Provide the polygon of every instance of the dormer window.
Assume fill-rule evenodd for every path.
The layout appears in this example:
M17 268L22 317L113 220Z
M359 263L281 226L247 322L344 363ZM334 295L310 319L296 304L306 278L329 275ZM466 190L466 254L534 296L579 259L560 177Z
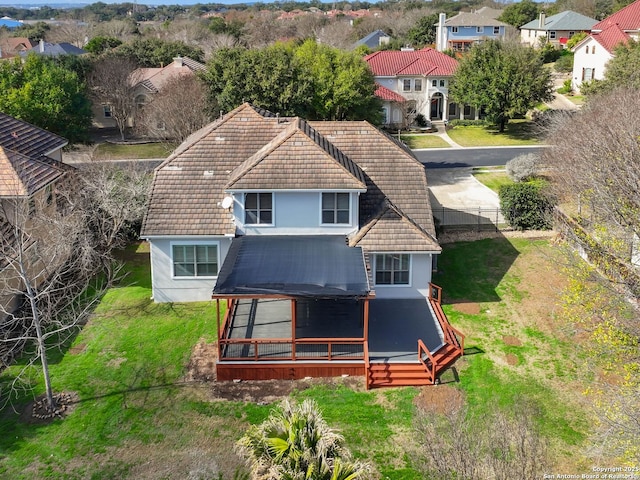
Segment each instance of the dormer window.
M350 202L349 193L322 193L322 224L349 224L350 216Z
M245 193L245 224L258 225L271 225L273 222L273 214L272 193Z

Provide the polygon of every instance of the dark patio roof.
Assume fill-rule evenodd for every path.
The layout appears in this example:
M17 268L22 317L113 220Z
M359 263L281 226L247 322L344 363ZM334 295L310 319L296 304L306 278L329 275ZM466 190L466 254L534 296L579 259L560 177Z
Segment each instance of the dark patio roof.
M360 247L349 247L344 236L243 236L234 239L220 271L213 293L215 297L257 296L306 297L326 298L365 297L371 293L363 252Z

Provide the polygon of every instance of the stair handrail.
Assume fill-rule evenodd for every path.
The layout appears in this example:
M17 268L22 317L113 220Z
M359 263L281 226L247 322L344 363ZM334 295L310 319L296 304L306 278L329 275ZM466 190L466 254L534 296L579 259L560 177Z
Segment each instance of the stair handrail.
M460 349L461 354L464 354L464 343L465 335L460 331L451 325L451 324L444 313L441 306L442 292L442 288L432 283L429 283L429 300L436 314L436 318L442 329L446 342Z
M370 363L368 346L368 342L364 340L363 344L363 348L365 368L365 384L366 390L369 390L371 385L371 381L370 376L371 376L370 367Z
M418 342L418 357L419 361L424 367L427 372L430 373L432 383L435 382L436 376L436 362L434 358L429 350L421 339L418 339L417 344ZM422 352L426 353L431 363L431 368L427 365L423 358Z

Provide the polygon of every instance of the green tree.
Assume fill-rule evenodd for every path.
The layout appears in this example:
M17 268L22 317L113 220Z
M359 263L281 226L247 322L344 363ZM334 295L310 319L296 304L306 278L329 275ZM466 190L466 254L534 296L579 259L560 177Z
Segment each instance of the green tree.
M104 51L113 49L121 45L123 42L117 38L105 36L96 36L91 39L83 48L87 51L94 54L98 55L104 52Z
M185 56L200 62L204 62L204 52L200 48L190 46L180 41L166 41L155 38L145 38L143 39L137 39L129 43L125 43L114 49L118 54L132 58L141 67L154 68L170 64L176 56Z
M294 480L355 480L369 477L372 468L367 464L351 461L350 454L344 445L344 438L330 427L322 417L317 405L313 400L306 400L300 405L285 400L279 409L273 411L269 417L262 424L251 426L247 432L237 443L237 449L240 455L245 458L250 465L255 478L278 478Z
M534 19L538 16L539 10L538 4L531 0L522 0L522 1L510 4L504 9L502 15L497 19L518 28Z
M47 23L43 22L38 22L34 24L28 24L21 27L15 30L13 34L14 36L23 37L27 37L32 41L37 42L41 40L44 40L47 33L50 29L50 27Z
M432 14L421 17L417 22L407 33L407 39L416 47L422 47L430 44L434 44L436 40L436 28L435 24L438 23L438 14Z
M566 48L570 50L571 49L575 46L581 41L589 35L585 32L582 31L575 34L568 40L566 44Z
M51 59L31 54L24 61L17 59L0 63L0 89L3 93L0 97L0 110L8 114L21 119L64 137L71 142L87 141L88 137L88 130L91 124L91 105L86 94L85 87L75 72L58 65Z
M535 105L552 98L552 83L550 71L544 67L540 58L536 51L530 47L498 40L488 40L473 47L469 53L461 59L450 89L450 94L456 102L483 108L489 120L499 125L500 132L504 131L507 121L517 115L522 115Z

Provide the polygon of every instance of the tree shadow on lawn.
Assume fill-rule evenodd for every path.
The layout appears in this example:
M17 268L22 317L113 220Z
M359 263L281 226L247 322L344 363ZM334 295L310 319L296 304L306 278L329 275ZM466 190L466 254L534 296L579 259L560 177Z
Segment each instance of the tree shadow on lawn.
M450 238L459 239L453 243L442 243L443 250L438 261L438 270L433 277L433 282L443 288L443 302L447 304L478 303L499 302L501 299L497 292L497 288L519 254L508 239L500 232L491 231L479 232L467 231L463 232L450 233ZM492 238L482 238L488 236Z

